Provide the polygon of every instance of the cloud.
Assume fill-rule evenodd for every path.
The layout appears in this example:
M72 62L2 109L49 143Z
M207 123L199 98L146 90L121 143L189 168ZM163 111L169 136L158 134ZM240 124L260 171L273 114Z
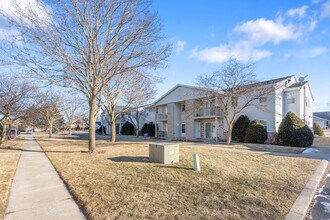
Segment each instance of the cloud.
M299 35L292 24L284 25L280 20L276 21L271 20L267 20L261 17L260 19L248 21L241 24L235 27L234 30L236 32L244 33L249 41L253 44L257 44L262 45L266 43L270 43L277 44L282 41L297 40L299 37Z
M5 0L5 1L2 0L0 3L0 12L7 17L13 19L19 19L17 14L17 10L18 11L25 14L28 18L29 15L34 14L40 19L44 21L48 20L49 10L51 10L45 6L47 5L42 4L40 1L36 0L16 0L15 4L13 4L13 2L9 0ZM29 23L31 22L27 19L23 19L23 22Z
M322 5L320 13L320 17L323 18L330 17L330 1L325 2L323 5Z
M330 51L329 50L327 47L317 46L315 47L313 47L305 49L286 52L283 57L285 60L291 58L297 58L306 59L315 58L322 55L326 54Z
M306 16L306 14L308 7L309 6L305 5L303 6L302 6L298 8L291 9L286 12L287 16L292 17L297 17L302 18Z
M305 40L308 33L314 31L318 24L318 20L314 13L308 13L308 6L304 5L300 7L291 9L283 13L277 13L277 16L273 19L259 18L254 20L250 20L237 24L232 31L236 40L212 47L209 47L200 49L196 48L192 51L191 56L206 62L224 62L233 57L243 61L247 61L251 60L256 61L269 57L273 55L271 51L263 49L264 46L269 45L277 45L283 42L291 42L300 43Z
M199 48L195 48L192 53L192 57L195 57L203 61L211 63L224 62L230 59L231 58L236 58L241 61L257 61L263 59L272 55L271 51L255 49L254 48L249 46L243 42L232 46L224 44L217 47L213 47L207 48L200 50L197 49Z
M184 50L186 45L186 43L187 42L183 41L179 40L181 41L177 41L176 46L176 51L178 54Z
M325 54L329 52L329 49L325 47L313 47L315 48L311 48L308 53L308 57L312 58Z

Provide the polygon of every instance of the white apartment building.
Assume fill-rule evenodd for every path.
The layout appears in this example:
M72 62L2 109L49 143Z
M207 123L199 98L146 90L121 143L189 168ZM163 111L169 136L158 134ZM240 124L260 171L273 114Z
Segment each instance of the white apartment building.
M204 139L207 140L217 140L226 139L227 130L227 126L224 121L221 109L216 108L214 102L205 103L204 106L196 108L196 104L202 98L204 93L201 92L201 88L179 84L165 94L153 103L156 110L155 118L156 130L156 136L171 139L196 140ZM300 81L294 76L289 76L257 83L256 86L264 86L266 85L274 87L274 91L256 101L253 106L249 106L241 112L241 115L247 115L251 121L256 119L261 121L265 126L269 135L276 133L283 118L290 111L294 113L300 118L309 126L313 127L313 104L314 98L312 92L311 86L309 81ZM244 97L239 97L239 101Z

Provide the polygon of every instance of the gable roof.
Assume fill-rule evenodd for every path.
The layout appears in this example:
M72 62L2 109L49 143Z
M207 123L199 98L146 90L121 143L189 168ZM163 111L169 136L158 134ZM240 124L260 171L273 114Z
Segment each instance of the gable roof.
M303 86L309 82L310 81L304 81L302 82L298 82L293 84L286 88L298 88Z
M187 85L182 84L178 84L175 86L159 98L153 103L154 105L163 99L178 88L180 87L190 89L202 90L206 90L205 89L200 87Z

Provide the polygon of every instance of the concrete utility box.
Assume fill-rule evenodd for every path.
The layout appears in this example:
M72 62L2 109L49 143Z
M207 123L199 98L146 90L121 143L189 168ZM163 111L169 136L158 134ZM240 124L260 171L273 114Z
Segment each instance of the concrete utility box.
M149 144L149 161L154 162L156 162L166 164L176 163L179 162L179 146L178 144L162 143L152 143L154 144Z

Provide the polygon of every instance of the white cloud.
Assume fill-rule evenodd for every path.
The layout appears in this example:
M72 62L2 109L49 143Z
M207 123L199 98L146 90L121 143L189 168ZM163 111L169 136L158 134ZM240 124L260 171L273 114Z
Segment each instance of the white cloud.
M179 53L183 51L185 49L186 43L187 42L183 41L179 40L181 41L177 41L176 46L176 52Z
M311 48L308 53L308 57L312 58L325 54L329 52L329 49L325 47L313 47L315 48Z
M233 31L244 33L249 41L253 44L258 45L262 45L266 43L270 43L277 44L282 41L297 40L299 37L299 33L295 29L294 25L290 24L287 25L283 24L281 20L275 21L271 20L267 20L263 18L259 18L261 19L247 21L235 27Z
M203 61L210 62L208 63L224 62L230 59L231 58L237 58L238 60L245 61L255 61L263 59L272 55L271 51L254 49L254 48L247 45L243 42L232 46L226 45L226 44L215 47L206 48L202 50L198 50L198 48L195 48L192 53L192 57L195 57Z
M330 17L330 1L328 1L324 3L321 8L320 17L323 18Z
M302 18L306 16L306 14L308 7L307 5L303 5L305 6L301 6L301 7L288 10L286 14L288 15L286 16L293 17L297 17Z
M33 14L37 15L38 18L44 20L45 22L48 18L48 13L45 12L49 10L51 10L44 5L44 4L40 3L40 1L36 0L17 0L13 2L10 0L1 0L0 5L0 12L5 15L5 16L13 19L17 19L17 12L18 10L23 13L27 16L31 15L31 11ZM29 23L28 19L25 19L24 22Z

